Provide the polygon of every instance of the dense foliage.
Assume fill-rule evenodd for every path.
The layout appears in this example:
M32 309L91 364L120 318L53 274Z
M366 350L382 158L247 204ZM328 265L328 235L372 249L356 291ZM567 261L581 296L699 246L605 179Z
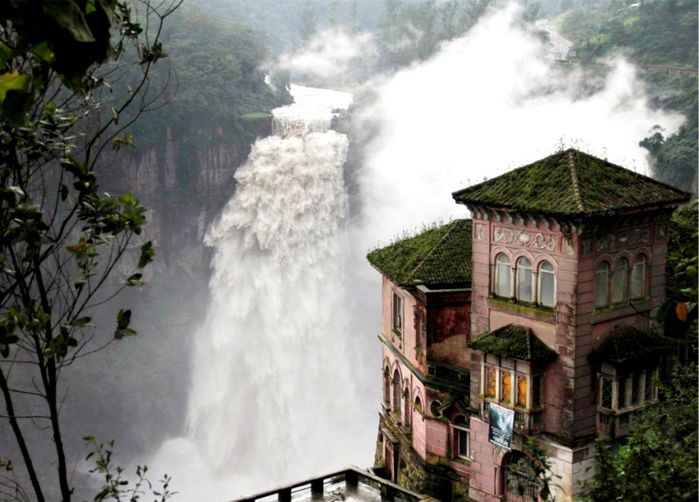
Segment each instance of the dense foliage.
M594 477L586 487L587 499L592 502L605 502L610 500L672 502L697 500L699 496L697 453L698 444L697 435L699 428L697 411L699 404L697 393L698 366L694 363L684 367L678 366L670 382L661 387L662 401L647 408L635 421L635 428L623 445L617 447L604 443L598 443L597 464Z
M129 4L105 0L67 0L39 2L9 2L0 11L0 200L0 388L6 413L2 417L10 426L33 496L21 486L22 477L0 476L0 492L24 501L54 499L71 500L73 489L60 412L66 396L59 377L76 359L101 348L91 343L95 334L91 313L125 287L141 285L141 270L155 257L151 242L140 243L140 254L127 266L133 273L117 288L109 284L116 266L136 242L145 222L145 210L131 193L115 197L99 190L95 167L105 149L119 150L131 140L123 131L153 104L148 95L150 68L166 56L159 38L163 22L178 5L165 3L154 6L143 2L144 12L136 13ZM130 326L131 310L119 309L112 339L119 339L136 334ZM133 85L128 91L114 93L118 98L104 98L114 88L126 83Z
M657 106L682 113L687 120L680 130L668 137L660 130L651 131L648 137L640 141L641 146L645 147L656 160L655 175L658 179L688 190L697 191L696 161L698 153L697 140L697 3L690 0L661 0L653 2L643 2L631 6L614 0L598 8L576 9L567 12L562 19L562 32L574 41L577 58L584 63L593 62L616 51L624 51L632 61L641 66L641 71Z
M172 98L172 103L159 114L159 119L170 125L192 123L202 124L202 130L212 125L228 126L237 132L244 131L246 116L257 113L266 113L282 103L289 102L289 96L284 87L277 89L277 94L265 82L263 70L268 54L260 34L239 23L222 23L197 10L184 9L172 18L165 30L163 40L170 53L170 60L177 82L177 89Z

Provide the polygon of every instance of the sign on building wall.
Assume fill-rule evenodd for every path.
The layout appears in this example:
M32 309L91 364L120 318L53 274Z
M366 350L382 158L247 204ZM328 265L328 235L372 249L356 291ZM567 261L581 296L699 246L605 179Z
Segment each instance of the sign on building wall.
M511 446L515 414L514 410L505 408L493 403L489 403L489 441L496 445L509 450Z

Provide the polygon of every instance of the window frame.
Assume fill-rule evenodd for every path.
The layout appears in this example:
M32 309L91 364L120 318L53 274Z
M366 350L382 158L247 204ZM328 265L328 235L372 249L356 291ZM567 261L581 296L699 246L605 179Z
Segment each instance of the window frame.
M494 296L502 298L512 298L513 294L513 287L512 266L510 257L505 252L500 252L495 256L494 265L495 263L494 278L494 282L492 290ZM507 283L507 291L501 291L500 279L503 274L505 274Z
M453 443L454 449L453 454L453 458L457 458L471 461L470 452L470 429L467 416L461 415L457 415L452 422L451 426L453 430ZM466 442L465 454L462 454L461 449L464 437ZM463 418L463 422L458 420Z
M610 277L611 265L606 259L598 263L595 269L595 278L593 302L596 309L607 308L610 304ZM601 304L598 300L603 297L604 299ZM604 278L600 278L603 274Z
M392 292L392 310L391 325L393 332L400 336L402 332L404 316L404 312L403 297L394 289Z
M556 297L557 295L557 283L555 270L555 266L548 260L543 260L538 264L536 278L537 285L536 292L536 300L538 305L547 308L555 308L557 301ZM544 304L541 299L543 290L542 283L544 275L550 275L552 282L552 289L551 294L552 304L548 305ZM552 267L550 271L542 269L546 265Z
M530 304L534 303L536 297L534 273L533 269L532 262L527 256L522 256L517 259L515 267L515 297L518 302ZM529 299L525 298L520 294L522 285L525 281L526 277L523 277L524 274L528 274L529 286Z
M609 367L598 374L597 380L598 386L596 395L598 410L605 410L609 412L624 413L635 410L658 400L657 387L654 382L659 370L658 366L625 373L617 372L615 368ZM610 406L606 406L604 400L604 381L611 382ZM634 384L637 388L634 394Z
M389 410L391 407L391 394L392 390L391 385L391 379L390 375L391 375L389 366L386 366L383 373L384 381L384 389L383 402Z
M392 384L391 409L394 413L394 415L400 419L402 412L401 408L402 402L402 387L401 376L397 367L393 373Z
M415 350L420 352L426 344L426 340L422 340L426 337L426 323L425 314L422 310L419 305L415 304L413 310L414 317L415 341Z
M528 371L525 367L517 368L515 359L499 358L497 363L482 361L481 366L481 394L484 400L496 403L509 408L531 412L542 410L544 406L543 390L544 391L543 371L534 371L530 364ZM522 376L525 380L526 390L526 406L520 406L518 401L519 389L519 380ZM495 396L489 395L487 377L489 371L493 371L495 376ZM510 396L508 400L503 394L503 374L509 375L510 383ZM535 378L539 379L538 390L539 394L536 400L534 394L535 388L533 384ZM534 404L537 400L539 404L535 408Z
M649 261L645 254L641 253L636 255L633 263L630 268L629 287L629 300L635 300L648 298L648 268ZM637 278L640 274L640 290L636 290ZM636 270L640 268L640 273Z
M411 427L412 421L412 408L411 410L412 401L410 398L410 391L408 386L406 385L403 391L402 399L403 401L402 405L403 407L403 423L407 428Z
M611 274L609 287L610 291L609 296L609 303L612 305L620 305L628 303L629 299L629 261L625 256L620 256L615 260L613 269Z

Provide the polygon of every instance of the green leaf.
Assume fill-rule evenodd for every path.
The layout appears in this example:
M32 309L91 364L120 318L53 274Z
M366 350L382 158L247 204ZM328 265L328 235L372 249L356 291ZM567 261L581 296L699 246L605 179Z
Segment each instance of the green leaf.
M15 70L15 71L0 74L0 103L4 102L8 92L13 91L20 93L26 93L29 87L30 77L27 75L22 74Z
M141 253L138 264L138 268L143 268L153 261L155 255L155 251L153 247L152 241L148 241L148 242L141 246Z
M76 319L69 324L74 327L82 327L86 325L91 321L91 317L86 316Z
M123 148L129 147L133 147L133 134L128 133L121 136L115 137L112 141L112 148L117 151Z
M4 43L0 41L0 66L4 68L12 56L12 52L11 48Z
M135 273L128 277L127 281L127 285L130 286L142 286L143 284L142 278L142 274L138 273Z
M131 310L125 310L121 309L117 315L117 328L114 334L114 339L120 339L136 335L136 331L128 327L130 323L131 319Z
M48 41L43 41L43 42L34 47L34 52L39 58L47 63L52 64L55 60L55 54L49 46Z
M123 310L125 309L120 309L117 315L117 329L125 329L129 326L131 319L131 309Z
M126 328L126 329L117 330L114 335L115 339L120 339L137 335L136 331L130 328Z
M87 0L85 7L85 14L88 15L96 11L96 9L95 0Z

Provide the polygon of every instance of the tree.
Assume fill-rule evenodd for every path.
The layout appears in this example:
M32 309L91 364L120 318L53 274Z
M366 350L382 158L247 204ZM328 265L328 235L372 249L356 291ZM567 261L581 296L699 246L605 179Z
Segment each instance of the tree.
M555 502L554 489L557 485L554 480L560 477L553 473L551 464L545 448L541 445L537 436L527 436L524 449L525 453L516 460L508 465L508 490L522 497L534 496L543 502Z
M0 8L0 253L0 390L5 408L1 416L9 423L35 500L51 499L53 485L64 501L70 500L73 492L60 419L65 394L60 385L60 376L75 360L109 344L96 345L92 313L124 288L141 284L141 273L135 271L121 285L115 285L115 267L123 258L130 258L134 269L145 267L154 257L152 242L141 243L139 257L128 257L126 252L145 224L145 210L132 194L112 195L100 192L96 172L108 148L117 151L131 144L133 137L125 131L156 103L148 78L154 65L166 57L160 38L164 20L178 7L181 0L152 4L145 0L132 5L116 0L47 0L35 2L9 1ZM130 310L118 310L113 340L133 335ZM17 478L0 476L0 490L24 493ZM50 431L46 444L38 444L36 431ZM56 466L55 474L41 468L43 461ZM49 448L53 451L51 460L44 458ZM117 491L104 494L118 498Z
M617 446L602 442L598 444L597 461L594 478L586 485L586 499L593 502L614 500L683 501L695 501L699 496L697 467L697 431L698 427L697 410L699 403L697 396L697 364L677 366L669 384L660 387L663 394L662 401L646 409L635 422L635 428L623 445Z

